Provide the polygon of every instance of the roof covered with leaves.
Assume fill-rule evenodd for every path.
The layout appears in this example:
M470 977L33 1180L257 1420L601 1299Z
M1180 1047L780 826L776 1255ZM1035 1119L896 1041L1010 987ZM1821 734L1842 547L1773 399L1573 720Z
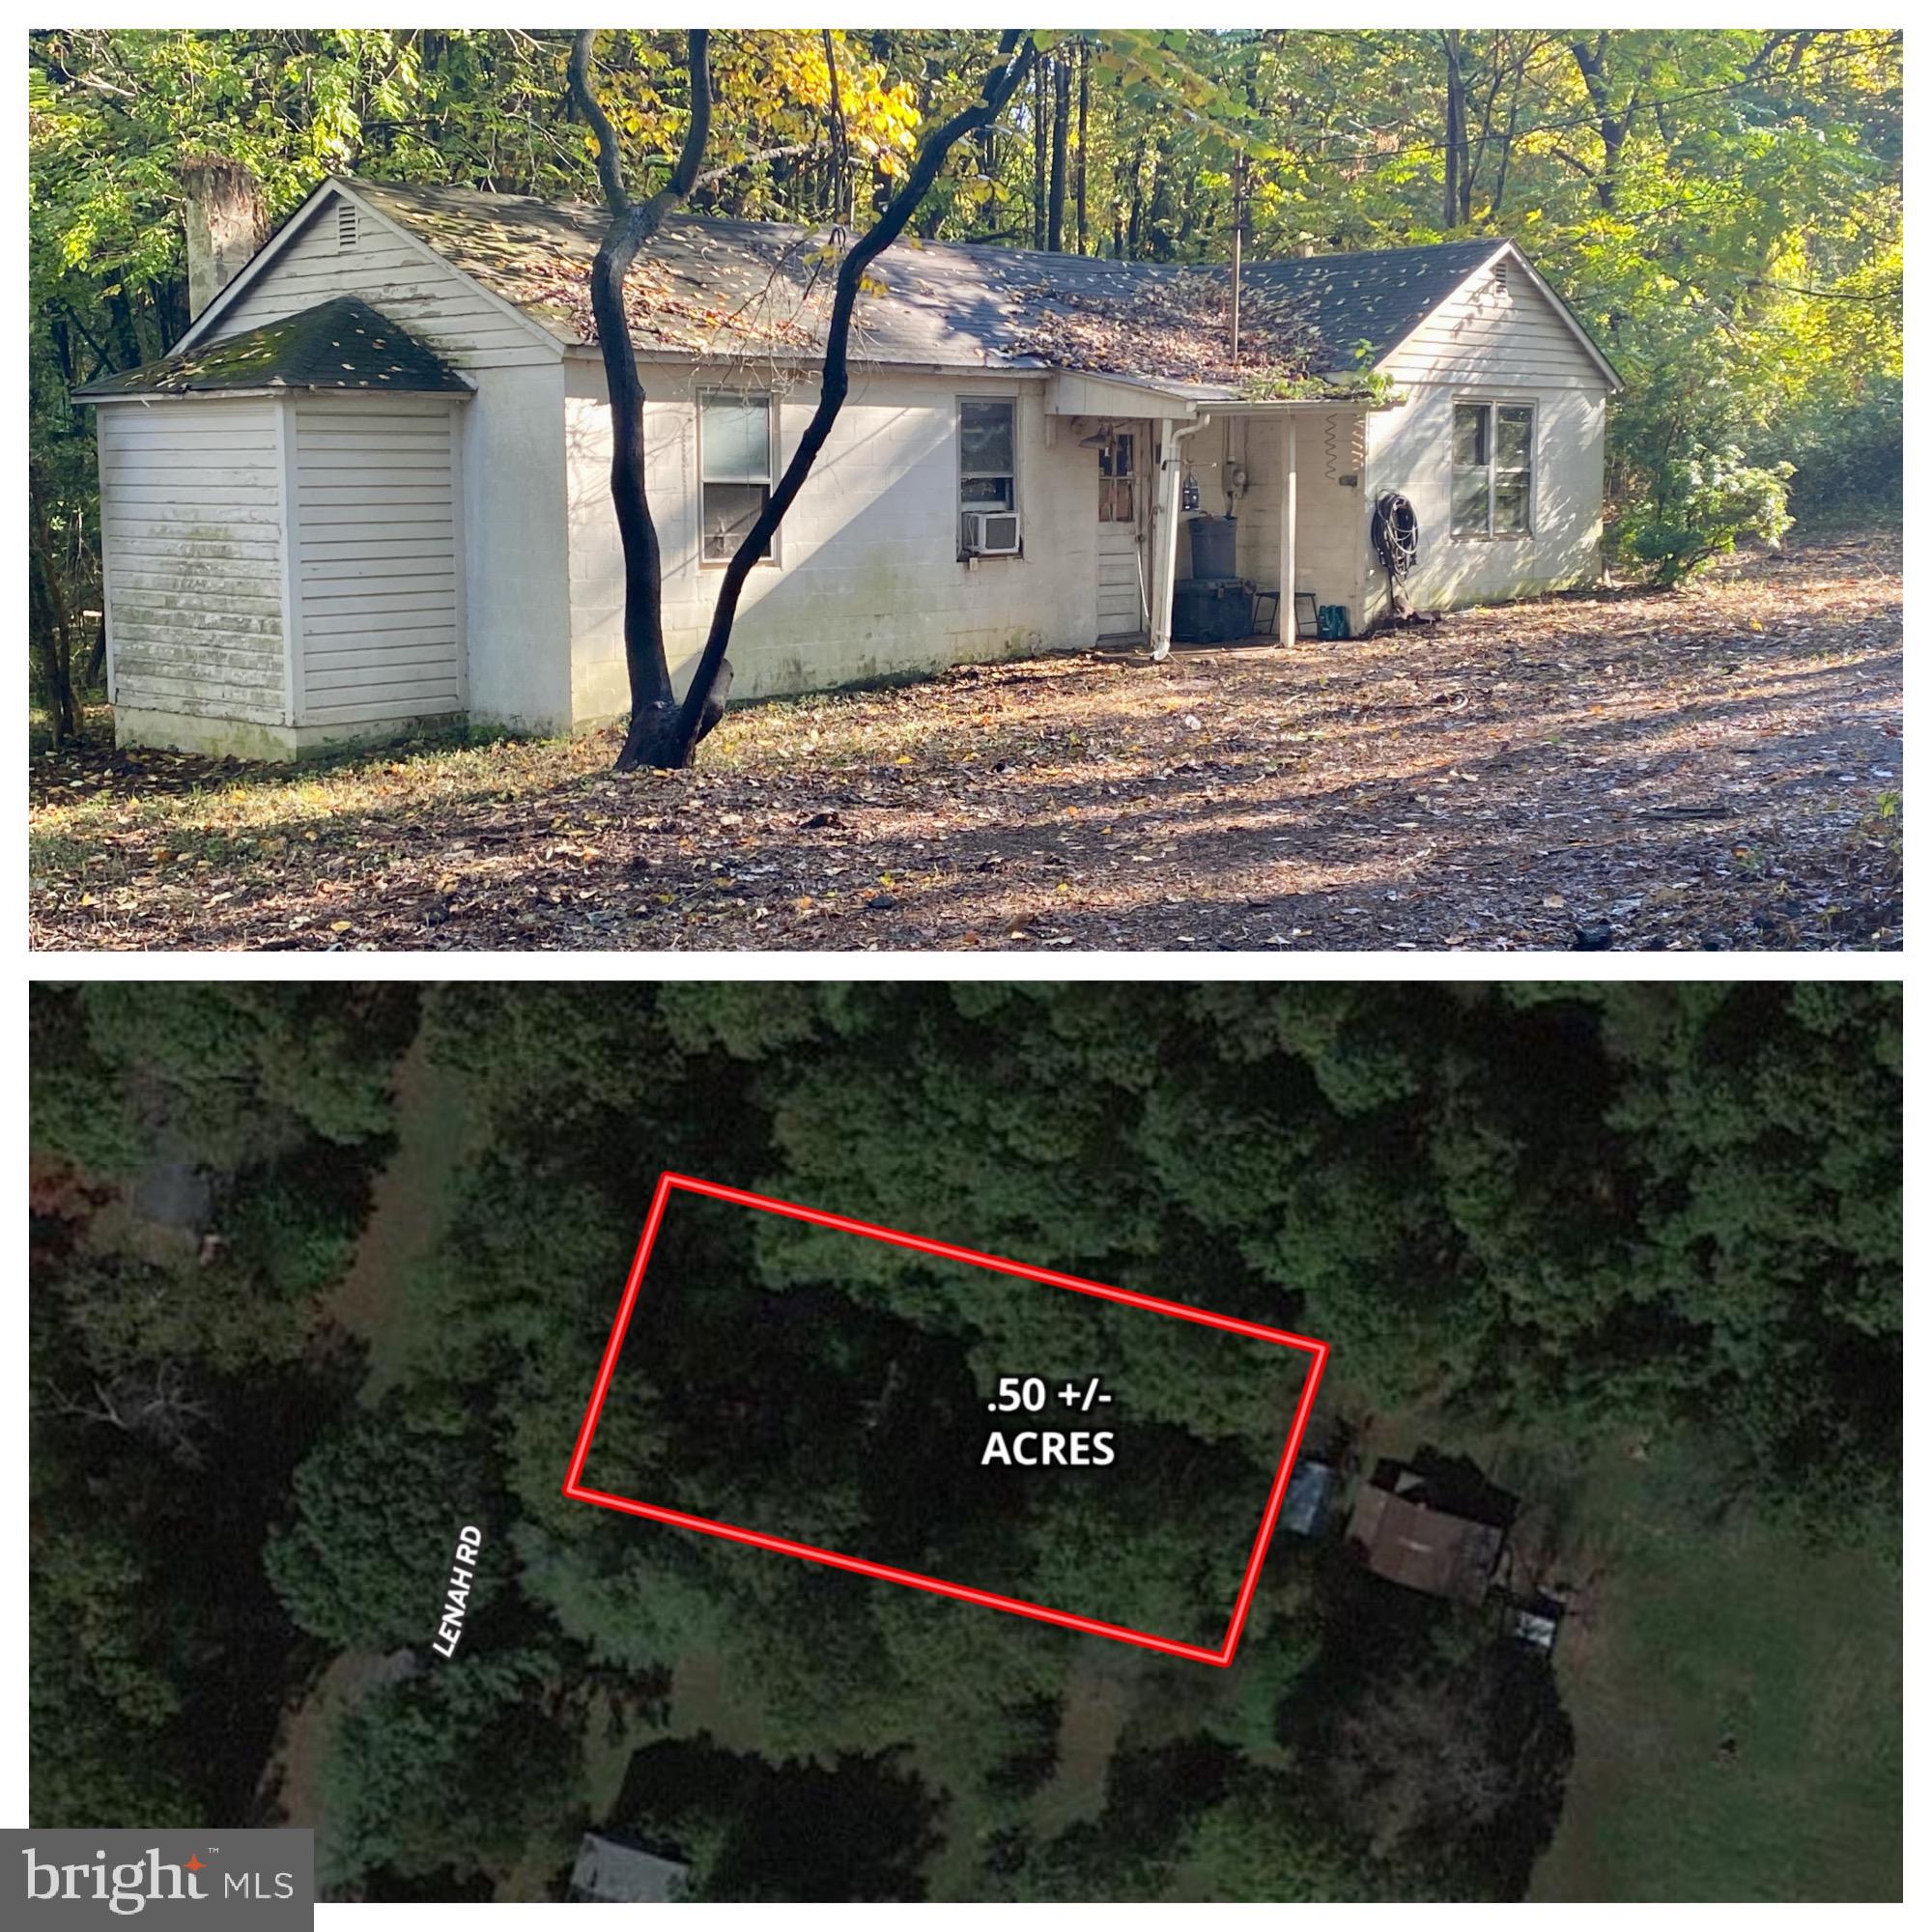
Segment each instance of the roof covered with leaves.
M876 261L855 329L856 358L955 368L1049 367L1202 384L1230 384L1260 366L1297 376L1352 372L1381 356L1505 244L1492 240L1250 264L1243 275L1241 369L1231 358L1226 268L1138 263L983 245L900 241ZM843 238L781 224L673 216L639 257L626 295L638 346L702 355L812 354L821 344ZM440 254L570 345L595 340L585 277L609 220L601 207L463 189L355 182L355 191Z
M427 346L360 299L344 296L213 344L199 345L73 392L82 399L135 395L174 395L265 388L467 393L469 386Z

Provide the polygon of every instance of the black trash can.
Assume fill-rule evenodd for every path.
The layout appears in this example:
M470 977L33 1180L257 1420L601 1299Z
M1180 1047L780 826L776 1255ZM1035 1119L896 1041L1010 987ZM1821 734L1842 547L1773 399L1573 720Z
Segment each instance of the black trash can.
M1189 521L1193 579L1199 580L1231 579L1236 578L1236 518L1230 516L1219 518L1201 517Z
M1202 580L1198 578L1178 582L1174 594L1172 636L1176 642L1215 643L1237 640L1249 635L1253 595L1251 586L1243 581L1232 579Z

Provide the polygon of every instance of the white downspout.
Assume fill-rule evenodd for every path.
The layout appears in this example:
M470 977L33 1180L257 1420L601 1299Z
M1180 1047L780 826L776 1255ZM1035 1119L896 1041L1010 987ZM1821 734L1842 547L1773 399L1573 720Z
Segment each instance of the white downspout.
M1297 637L1294 615L1294 593L1297 577L1297 448L1296 418L1293 411L1284 414L1283 458L1284 470L1280 511L1279 554L1280 590L1277 611L1277 628L1281 644L1292 649Z
M1156 585L1151 627L1151 655L1154 662L1164 661L1171 651L1172 609L1176 580L1181 467L1178 444L1207 426L1207 416L1191 423L1179 424L1173 419L1163 419L1158 513L1166 519L1165 528L1158 532Z

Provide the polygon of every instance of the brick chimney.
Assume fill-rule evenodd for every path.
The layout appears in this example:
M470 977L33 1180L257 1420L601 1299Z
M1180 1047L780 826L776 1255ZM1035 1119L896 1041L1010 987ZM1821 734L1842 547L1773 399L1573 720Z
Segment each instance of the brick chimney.
M209 154L183 160L177 172L184 190L190 320L198 316L257 251L266 236L266 221L260 184L246 164Z

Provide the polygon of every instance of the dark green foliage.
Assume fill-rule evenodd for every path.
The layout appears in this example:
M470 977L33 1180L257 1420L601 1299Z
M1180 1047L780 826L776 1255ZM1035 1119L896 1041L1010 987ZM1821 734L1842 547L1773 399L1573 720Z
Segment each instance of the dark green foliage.
M1806 527L1849 526L1876 514L1897 516L1903 509L1903 384L1898 379L1875 380L1864 394L1851 404L1824 405L1804 413L1790 428L1787 448L1797 470L1789 485L1790 508Z
M205 1356L164 1341L173 1353L144 1353L161 1332L108 1321L96 1336L85 1324L103 1314L66 1299L73 1257L37 1256L37 1289L30 1304L33 1375L30 1575L32 1808L35 1821L52 1827L186 1825L233 1820L249 1809L280 1712L284 1669L295 1634L258 1572L267 1520L281 1504L294 1459L342 1390L320 1362L296 1375L244 1349L239 1332L211 1337Z
M469 1135L435 1264L401 1287L428 1335L382 1404L318 1406L260 1477L282 1526L234 1530L258 1585L265 1566L297 1623L333 1648L414 1651L420 1674L366 1693L327 1752L325 1850L335 1887L369 1896L560 1877L586 1822L679 1849L700 1897L1519 1898L1562 1804L1572 1744L1548 1669L1480 1613L1365 1577L1329 1538L1276 1537L1236 1664L1223 1673L562 1500L559 1486L657 1175L676 1169L1321 1336L1334 1347L1315 1436L1339 1458L1365 1416L1424 1411L1453 1457L1483 1437L1513 1443L1542 1504L1565 1507L1577 1467L1664 1437L1685 1446L1674 1530L1689 1541L1784 1515L1823 1547L1896 1548L1901 1458L1900 995L1861 985L456 986L423 996L431 1065L465 1084ZM680 1198L639 1307L590 1463L627 1492L1157 1628L1231 1598L1293 1396L1249 1355L1228 1369L1196 1329L1053 1291L987 1293L954 1264ZM93 989L37 996L36 1032L63 1056L45 1115L71 1134L88 1082L116 1098L141 1174L185 1144L209 1171L223 1250L205 1259L98 1251L83 1229L37 1222L37 1401L87 1406L95 1378L187 1364L211 1451L235 1425L223 1402L279 1361L317 1377L315 1312L361 1212L401 1039L365 990L262 999ZM182 1549L139 1533L197 1450L63 1411L41 1464L62 1476L36 1570L36 1815L70 1810L92 1776L139 1815L169 1816L211 1624L179 1584ZM1011 1480L973 1466L993 1378L1101 1374L1122 1392L1122 1481ZM458 1526L481 1526L486 1552L459 1662L427 1656ZM630 1778L580 1776L579 1742L611 1719L601 1693L628 1703ZM67 1495L125 1497L128 1518L82 1522ZM326 1051L347 1068L324 1094L293 1073Z
M1116 1754L1108 1774L1104 1807L1098 1820L1074 1826L1052 1842L1043 1855L1038 1879L1041 1896L1064 1900L1112 1899L1124 1901L1151 1898L1164 1889L1164 1875L1183 1859L1196 1821L1224 1802L1239 1778L1241 1759L1234 1749L1216 1742L1198 1740L1152 1748L1123 1749Z
M276 1296L303 1302L335 1282L348 1268L368 1205L360 1166L313 1160L246 1171L239 1176L220 1210L220 1225L230 1255Z
M36 990L31 1006L35 1198L32 1264L34 1815L49 1824L236 1822L250 1808L278 1719L288 1656L297 1636L260 1573L267 1527L286 1507L290 1468L343 1395L340 1356L316 1347L320 1292L340 1272L362 1219L370 1163L381 1155L389 1066L414 1000L381 988L99 984Z
M352 1891L372 1872L416 1875L453 1865L459 1872L513 1860L558 1816L557 1799L577 1775L577 1745L555 1709L556 1665L540 1652L499 1649L490 1656L431 1662L423 1674L372 1690L344 1717L322 1774L329 1825L317 1876L332 1892ZM555 1850L563 1858L567 1842L559 1835Z
M48 1167L74 1167L71 1188L106 1210L48 1276L93 1369L116 1375L132 1363L162 1362L230 1373L300 1354L317 1321L316 1297L346 1269L367 1208L369 1172L384 1153L392 1064L413 1018L414 996L407 988L102 983L39 990L32 1005L31 1089L36 1157Z
M305 1459L294 1475L294 1520L272 1536L264 1554L268 1573L296 1623L340 1649L383 1649L401 1644L426 1645L436 1633L459 1530L484 1517L487 1492L476 1444L454 1408L427 1409L425 1390L374 1410L355 1410ZM473 1621L501 1585L499 1560L477 1573L467 1608Z
M36 1535L31 1565L29 1612L35 1661L29 1683L32 1821L51 1829L107 1820L153 1827L196 1823L199 1810L177 1755L165 1742L186 1695L192 1659L184 1654L184 1633L153 1596L139 1554L114 1526L76 1524Z
M619 1825L646 1840L677 1844L691 1864L690 1895L697 1900L803 1903L921 1899L925 1895L923 1868L937 1844L942 1804L895 1751L841 1755L829 1764L733 1755L698 1744L666 1743L634 1758L616 1812Z
M72 1162L85 1169L117 1173L129 1171L152 1147L152 1132L128 1106L120 1090L119 1067L99 1050L90 1036L82 988L41 985L30 1003L29 1083L33 1143L37 1153Z
M409 988L224 983L99 981L70 989L48 989L36 998L32 1076L37 1146L119 1178L157 1145L170 1154L228 1169L302 1149L313 1139L350 1148L382 1134L391 1120L388 1085L393 1062L414 1022L414 995Z
M247 1145L244 1135L292 1140L301 1134L348 1145L380 1133L389 1122L388 1084L392 1064L413 1022L413 998L406 988L346 988L268 983L98 982L79 991L91 1046L111 1067L139 1067L142 1082L158 1090L152 1102L210 1159L229 1157Z
M1698 1334L1699 1350L1687 1376L1723 1417L1754 1488L1809 1514L1821 1532L1854 1515L1883 1521L1899 1504L1902 1444L1902 1243L1899 998L1894 987L1825 984L1735 988L1725 999L1638 1000L1635 988L1607 1001L1611 1047L1628 1065L1611 1122L1642 1151L1644 1240L1631 1292L1675 1310Z

